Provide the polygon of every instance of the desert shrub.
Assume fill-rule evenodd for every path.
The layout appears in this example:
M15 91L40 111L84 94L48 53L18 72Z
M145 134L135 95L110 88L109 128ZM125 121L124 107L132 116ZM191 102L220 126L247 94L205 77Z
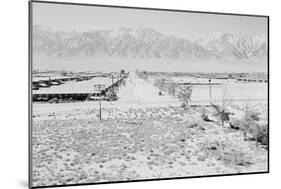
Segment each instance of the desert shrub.
M248 139L247 138L247 134L250 133L255 136L256 139L258 135L263 135L260 133L264 131L258 122L260 119L259 114L260 116L260 113L255 111L251 109L251 107L247 104L245 107L244 112L245 112L243 117L242 120L242 127L244 134L244 140Z
M142 71L136 70L135 72L138 77L142 79L147 80L148 79L148 75L146 71Z
M188 106L189 101L191 100L192 88L191 86L184 86L186 87L182 87L179 91L177 95L180 101L183 101L181 102L186 105L182 106L186 111L186 109Z
M253 119L255 121L259 121L260 119L259 115L260 117L260 113L258 112L256 112L252 111L250 115L251 119Z
M251 110L250 112L250 107L247 105L246 104L245 111L244 115L241 121L241 128L243 132L244 140L247 140L247 135L250 130L250 128L254 128L254 120L252 114Z
M256 134L256 138L257 142L259 142L265 145L268 145L268 125L266 124L260 124L262 125L258 125L257 133Z
M154 84L154 86L158 88L160 90L164 90L165 88L165 84L166 80L162 78L157 78L159 79L155 79Z
M256 142L256 146L258 146L258 143L260 143L264 145L268 145L268 125L266 124L254 124L251 128L249 132L250 133L251 133L253 138Z
M118 99L117 98L116 91L115 93L114 89L111 89L107 91L105 95L108 100L111 101Z
M166 85L167 85L167 90L169 95L175 96L176 88L176 87L175 83L171 80L169 80Z
M246 155L246 153L241 152L234 150L233 150L229 152L230 153L226 152L222 153L218 158L218 160L220 160L224 162L225 164L229 164L239 166L246 166L252 164L251 162L251 158L250 157Z
M61 74L63 76L67 76L68 75L67 71L61 71L60 75Z
M216 140L208 140L204 143L202 144L201 151L213 157L227 165L242 166L246 166L251 164L252 158L246 154L248 153L244 151L238 146L239 145L233 143L228 140L218 140L214 139Z
M230 112L227 111L226 106L221 106L213 104L211 104L214 109L216 110L216 114L215 115L220 119L222 127L224 127L224 123L227 121L229 121L229 118Z
M206 110L204 107L201 111L201 117L204 121L209 122L213 120L210 120L206 112Z
M140 79L141 78L145 80L148 80L148 74L147 76L146 72L142 72Z
M233 129L237 130L241 130L243 123L244 122L240 119L235 118L237 119L232 119L230 123L230 127Z
M224 123L227 121L229 121L229 117L230 113L227 109L231 102L230 99L227 98L227 91L224 91L222 95L221 102L221 104L217 104L211 103L211 105L216 111L216 116L220 119L222 126L223 127L224 127Z
M167 92L168 94L172 96L176 96L176 90L177 86L173 80L171 79L158 78L156 79L155 79L153 84L155 84L153 85L159 89L159 90Z
M256 141L256 145L257 147L259 142L260 143L266 145L268 144L268 125L263 123L259 123L260 119L260 113L253 110L247 105L246 106L244 110L245 112L243 117L241 118L243 119L236 119L231 122L231 127L233 128L242 130L244 140L246 140L248 139L248 135L250 134L252 139Z
M187 107L186 103L182 103L181 106L182 108L186 109Z
M205 116L206 117L207 117L206 110L205 108L202 108L201 112L201 116L204 121Z

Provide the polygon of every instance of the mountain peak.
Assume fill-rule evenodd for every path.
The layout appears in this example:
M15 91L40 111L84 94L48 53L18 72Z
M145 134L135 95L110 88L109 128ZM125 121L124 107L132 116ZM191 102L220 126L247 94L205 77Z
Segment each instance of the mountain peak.
M34 52L46 54L49 56L74 56L81 54L88 56L119 56L124 57L147 58L197 60L207 60L212 59L223 60L264 59L267 55L267 36L264 34L248 37L238 37L228 33L222 33L216 32L209 37L191 42L190 40L169 35L169 36L163 34L152 28L141 26L134 28L130 28L122 27L116 30L93 30L85 32L71 32L53 31L46 27L39 25L34 25Z

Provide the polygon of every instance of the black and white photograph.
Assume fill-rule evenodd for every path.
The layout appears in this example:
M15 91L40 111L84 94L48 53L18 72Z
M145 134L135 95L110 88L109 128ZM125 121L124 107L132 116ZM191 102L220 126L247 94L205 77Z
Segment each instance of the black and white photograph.
M269 17L260 15L168 10L161 9L43 2L29 2L30 99L30 187L63 186L85 184L94 184L198 177L260 173L269 173L269 112L269 32Z

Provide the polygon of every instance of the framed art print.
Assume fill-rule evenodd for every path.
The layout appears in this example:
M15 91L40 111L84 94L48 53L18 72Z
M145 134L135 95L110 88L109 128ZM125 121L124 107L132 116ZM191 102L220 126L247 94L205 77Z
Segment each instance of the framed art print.
M29 1L29 8L29 187L33 188L141 181L265 173L269 171L269 16L258 15L206 12L149 8L38 1Z

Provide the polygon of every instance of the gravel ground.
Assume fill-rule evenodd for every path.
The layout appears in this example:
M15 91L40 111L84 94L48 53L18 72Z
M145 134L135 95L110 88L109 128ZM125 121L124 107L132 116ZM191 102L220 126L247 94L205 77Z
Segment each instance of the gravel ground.
M67 113L71 116L64 120L57 118L56 113L43 115L52 118L43 120L35 117L33 127L33 185L36 186L102 182L113 181L176 177L253 172L267 170L267 151L262 148L256 148L254 142L244 142L240 131L233 131L228 128L223 128L215 124L201 121L197 113L191 110L185 111L176 107L160 107L156 108L119 110L104 109L107 115L117 115L117 117L109 117L101 122L96 119L97 109L83 110L84 114L88 114L89 118L79 119L80 110Z

